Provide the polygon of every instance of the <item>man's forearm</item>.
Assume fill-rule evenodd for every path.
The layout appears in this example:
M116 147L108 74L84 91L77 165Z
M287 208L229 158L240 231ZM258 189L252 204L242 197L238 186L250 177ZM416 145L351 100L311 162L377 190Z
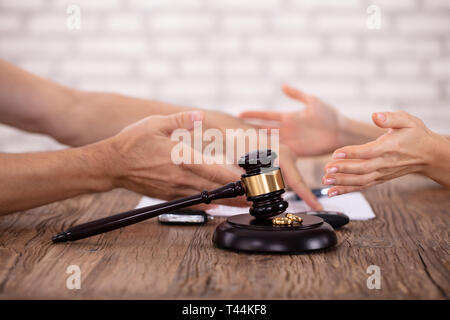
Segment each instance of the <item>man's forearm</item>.
M128 97L116 94L95 92L88 92L72 89L32 74L0 59L0 122L28 131L50 135L62 143L75 146L85 145L111 136L117 133L126 126L136 121L151 115L171 114L187 110L186 108L166 103Z
M6 124L31 132L46 133L51 132L55 123L54 119L61 118L65 113L65 107L74 104L75 95L73 90L64 87L54 82L36 76L0 59L0 122Z
M79 146L91 143L113 136L129 125L148 116L155 115L166 115L190 110L195 108L183 107L167 103L130 97L118 94L108 93L76 91L76 104L67 107L71 123L68 124L69 128L62 128L60 133L55 132L54 135L60 136L63 143L74 146Z
M101 143L80 148L76 148L52 152L21 154L0 154L0 200L0 215L22 210L65 199L82 194L109 190L113 188L108 169L108 159Z

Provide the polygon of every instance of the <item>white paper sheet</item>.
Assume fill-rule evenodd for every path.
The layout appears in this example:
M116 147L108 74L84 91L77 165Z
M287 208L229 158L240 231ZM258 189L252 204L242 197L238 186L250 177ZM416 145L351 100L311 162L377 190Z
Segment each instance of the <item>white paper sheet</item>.
M376 217L370 205L360 192L355 192L346 194L329 198L326 196L319 197L319 202L323 205L324 210L344 212L352 220L366 220L374 218ZM219 205L218 207L207 211L210 214L216 216L229 216L237 214L248 213L248 208L232 207L231 206ZM303 201L295 201L289 200L288 212L298 212L311 210ZM157 204L163 202L163 200L147 197L143 197L140 201L136 208ZM286 198L290 198L293 193L286 193Z

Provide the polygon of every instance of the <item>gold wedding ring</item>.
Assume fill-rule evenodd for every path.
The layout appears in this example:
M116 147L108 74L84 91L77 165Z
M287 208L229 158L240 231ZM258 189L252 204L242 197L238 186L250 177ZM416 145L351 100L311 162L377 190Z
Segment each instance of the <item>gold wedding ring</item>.
M286 216L288 218L296 222L301 223L302 223L303 219L300 217L291 213L287 213Z
M277 169L272 171L242 178L242 181L245 187L247 197L252 197L280 190L285 190L285 185L281 171L278 167Z
M272 219L272 223L276 225L292 225L294 221L286 217L277 217Z
M293 225L295 221L296 222L299 224L301 224L303 220L302 218L294 214L288 213L287 213L285 217L276 217L272 219L272 223L275 225Z

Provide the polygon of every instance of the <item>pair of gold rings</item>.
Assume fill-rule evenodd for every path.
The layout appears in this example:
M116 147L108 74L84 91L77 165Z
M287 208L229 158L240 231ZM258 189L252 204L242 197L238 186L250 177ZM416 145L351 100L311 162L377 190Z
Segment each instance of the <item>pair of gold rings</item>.
M277 217L272 219L272 223L275 225L292 225L296 222L300 224L302 223L303 219L300 217L296 215L291 213L287 213L285 217Z

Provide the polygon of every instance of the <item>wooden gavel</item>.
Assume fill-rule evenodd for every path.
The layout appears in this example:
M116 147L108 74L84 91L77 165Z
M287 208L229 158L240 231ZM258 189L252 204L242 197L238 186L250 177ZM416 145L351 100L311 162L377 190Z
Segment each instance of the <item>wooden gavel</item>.
M168 212L203 203L208 204L213 200L237 197L246 194L247 200L253 202L252 206L249 213L257 219L266 219L284 212L287 208L288 204L280 195L285 192L285 186L282 174L280 168L272 166L277 155L269 149L250 152L240 158L239 165L247 172L241 176L241 181L233 182L212 191L204 191L196 195L136 209L86 223L72 227L52 238L53 243L79 240L140 222Z

